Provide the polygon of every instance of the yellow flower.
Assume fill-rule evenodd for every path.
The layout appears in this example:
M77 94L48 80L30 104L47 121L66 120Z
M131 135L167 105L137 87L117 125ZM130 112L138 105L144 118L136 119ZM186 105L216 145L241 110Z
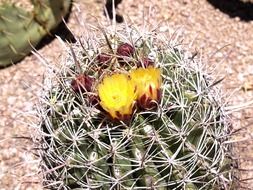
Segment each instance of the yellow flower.
M131 79L136 86L138 103L139 103L139 106L143 108L147 108L151 109L152 108L156 105L155 101L158 102L160 101L160 89L162 81L161 74L161 70L158 68L149 67L147 68L139 68L134 70L130 72L130 75Z
M106 110L113 117L111 118L116 118L120 120L123 120L130 117L131 116L135 102L136 98L135 87L132 83L128 75L122 74L115 74L111 76L106 76L103 80L98 86L98 92L100 99L100 104L104 110Z

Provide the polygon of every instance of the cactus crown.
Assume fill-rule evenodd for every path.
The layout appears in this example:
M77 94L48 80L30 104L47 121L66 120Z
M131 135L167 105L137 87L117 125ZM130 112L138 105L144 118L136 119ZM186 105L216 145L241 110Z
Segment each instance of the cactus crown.
M181 46L164 35L153 32L140 33L139 29L125 27L127 28L118 28L116 33L112 32L110 28L103 31L105 38L81 38L79 42L66 49L67 55L59 67L51 69L50 74L45 78L44 93L42 97L39 111L42 149L40 153L42 160L41 166L44 173L44 185L52 189L125 189L231 189L235 188L233 181L234 174L231 157L231 145L226 143L231 129L228 117L223 110L224 106L212 79L203 70L198 59L188 56L186 52L179 47ZM161 72L161 86L153 86L149 83L152 93L157 93L155 97L143 91L143 95L136 99L133 108L132 113L127 115L121 114L121 109L115 111L113 116L104 106L98 94L98 87L106 76L112 76L118 74L130 76L132 71L140 66L144 69L153 68L159 68ZM92 84L85 82L92 77ZM115 88L119 88L115 80ZM126 88L122 86L122 91Z

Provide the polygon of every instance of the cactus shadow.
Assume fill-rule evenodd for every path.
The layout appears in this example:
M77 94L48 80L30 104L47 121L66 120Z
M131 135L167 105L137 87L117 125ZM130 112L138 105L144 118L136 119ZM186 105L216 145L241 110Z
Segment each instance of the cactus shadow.
M45 36L38 44L36 47L37 51L38 50L42 48L52 42L55 38L55 36L59 36L63 41L71 43L75 43L76 41L76 39L69 29L66 26L63 22L59 24L58 27L57 27L50 32L50 35Z
M253 20L253 3L251 2L243 2L240 0L207 0L210 4L224 13L228 15L232 18L237 17L238 17L243 21L248 22Z
M112 19L113 19L113 5L115 8L116 9L118 5L123 1L121 0L114 0L114 5L112 0L107 0L105 5L105 9L104 13L105 17L108 13L109 18ZM121 15L117 14L116 15L116 22L121 23L124 21L123 17Z
M42 48L52 42L55 38L55 36L59 36L63 41L71 43L75 43L76 41L76 39L70 30L67 28L66 23L68 22L71 11L69 11L68 15L64 18L65 22L61 22L55 29L51 30L49 35L45 36L38 44L36 47L37 51L38 50Z

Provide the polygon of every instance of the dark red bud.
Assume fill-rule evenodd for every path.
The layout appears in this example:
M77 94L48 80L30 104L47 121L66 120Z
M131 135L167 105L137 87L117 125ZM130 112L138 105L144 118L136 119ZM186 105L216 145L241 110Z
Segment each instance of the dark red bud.
M111 56L105 53L102 53L98 55L97 58L96 58L99 63L103 64L109 62L111 60Z
M90 105L97 107L100 107L99 102L99 97L96 95L92 95L94 94L90 95L89 94L88 98Z
M91 92L94 81L94 79L84 74L81 74L77 76L76 79L72 80L71 85L72 89L77 93L78 92Z
M161 98L161 91L159 90L157 90L157 99L156 101L151 99L151 98L146 96L145 94L138 99L137 104L138 102L138 107L144 110L150 110L155 109L157 108L157 104L160 102Z
M137 67L142 67L147 68L149 66L153 66L154 64L153 60L152 60L148 58L145 58L141 61L143 62L139 61L138 60Z
M121 56L128 56L128 57L134 54L134 47L127 43L124 43L120 45L119 46L117 50L117 54Z
M156 108L157 107L157 103L153 100L145 95L144 95L141 97L140 98L137 103L138 103L139 108L143 109L144 110L151 110Z
M118 118L116 120L116 118L112 120L118 121L129 122L132 116L132 115L127 114L123 114L123 115L118 112L116 112L116 114Z

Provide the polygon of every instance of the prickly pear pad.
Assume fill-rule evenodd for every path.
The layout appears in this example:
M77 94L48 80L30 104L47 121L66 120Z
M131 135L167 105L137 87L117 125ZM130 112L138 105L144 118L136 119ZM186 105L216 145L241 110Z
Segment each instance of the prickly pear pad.
M45 76L44 94L40 99L39 112L41 134L40 143L43 148L40 150L41 160L41 166L44 176L44 185L51 189L115 189L119 190L134 189L152 190L183 189L236 189L234 182L234 162L231 158L232 146L226 142L229 138L231 127L229 119L224 110L224 104L216 86L211 76L205 73L198 59L193 57L179 45L154 31L141 33L139 29L131 28L119 28L116 33L106 29L99 33L102 38L81 38L78 43L66 48L67 55L59 67L51 69L51 73ZM136 81L131 79L131 72L141 68L143 76L148 75L146 71L152 69L161 76L151 78L151 82L145 81L141 83L143 93L138 91L138 85ZM78 79L79 75L83 75L83 80ZM136 94L146 95L140 97ZM76 84L74 89L71 84ZM144 60L148 60L148 66ZM88 84L86 78L90 79Z

